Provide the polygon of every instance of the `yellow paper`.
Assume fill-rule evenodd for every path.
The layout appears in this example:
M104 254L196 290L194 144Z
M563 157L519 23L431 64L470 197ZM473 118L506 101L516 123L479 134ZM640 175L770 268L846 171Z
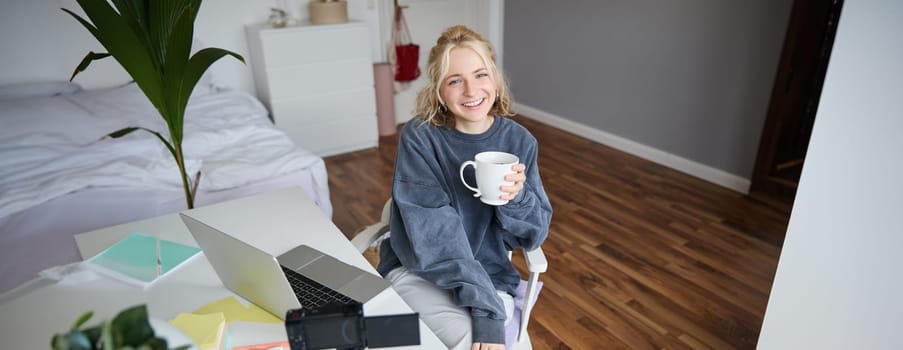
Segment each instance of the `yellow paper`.
M221 350L224 337L226 319L223 313L217 312L218 313L200 314L192 314L182 313L172 320L170 322L193 340L200 350Z
M197 309L192 313L199 314L222 313L225 317L226 322L240 321L268 323L283 323L281 319L260 308L254 304L250 304L246 307L238 300L234 296L230 296L207 304Z

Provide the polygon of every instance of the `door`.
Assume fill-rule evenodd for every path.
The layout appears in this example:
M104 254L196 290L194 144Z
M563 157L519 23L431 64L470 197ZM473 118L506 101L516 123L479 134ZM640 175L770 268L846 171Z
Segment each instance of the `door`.
M762 136L750 188L750 196L771 202L787 209L791 207L799 181L811 132L814 122L827 66L831 51L843 0L796 0L793 6Z

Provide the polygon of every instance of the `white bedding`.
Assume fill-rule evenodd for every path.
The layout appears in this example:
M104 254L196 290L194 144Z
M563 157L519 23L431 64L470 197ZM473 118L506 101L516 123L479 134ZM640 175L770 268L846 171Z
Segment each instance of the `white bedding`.
M163 144L155 136L140 130L118 139L108 138L100 139L103 135L127 126L141 126L168 135L165 124L135 84L130 84L123 87L105 90L88 91L62 96L0 101L0 118L5 126L0 131L0 217L28 208L60 195L91 186L152 188L162 190L181 189L181 180L173 158ZM271 126L263 106L254 98L244 93L232 91L195 96L189 104L185 118L183 147L190 175L201 169L201 190L212 191L233 188L307 167L319 158L305 156L285 135Z
M127 126L141 126L168 135L164 122L136 86L131 84L118 88L80 92L66 95L0 101L0 276L0 293L17 285L44 268L79 260L72 234L186 209L180 176L172 156L155 136L139 130L119 139L100 137ZM286 135L273 127L264 108L257 99L243 92L229 91L194 95L186 112L183 145L190 175L200 168L202 174L196 204L202 205L290 186L302 186L326 214L331 215L325 165L322 159L294 145Z

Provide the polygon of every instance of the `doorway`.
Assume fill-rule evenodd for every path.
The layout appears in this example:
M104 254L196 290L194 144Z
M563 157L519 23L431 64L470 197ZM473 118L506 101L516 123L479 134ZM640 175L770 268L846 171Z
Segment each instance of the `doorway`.
M798 186L828 64L843 0L796 0L793 5L769 105L768 112L762 134L750 188L750 196L768 202L785 209L789 212Z

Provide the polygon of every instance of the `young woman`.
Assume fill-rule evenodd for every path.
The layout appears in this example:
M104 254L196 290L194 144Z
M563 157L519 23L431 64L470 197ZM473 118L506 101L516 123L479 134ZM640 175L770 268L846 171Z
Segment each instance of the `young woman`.
M552 211L538 172L537 161L537 141L526 129L509 119L511 100L505 80L496 65L493 49L482 36L463 26L454 26L443 32L430 52L428 63L428 85L418 93L415 119L406 124L400 136L392 192L391 237L382 243L379 271L446 345L454 349L504 349L506 320L510 320L513 309L513 294L520 277L508 258L508 251L516 247L537 248L547 237ZM524 163L514 164L506 179L515 185L502 187L501 199L510 201L502 206L486 205L460 182L459 166L482 151L500 151L515 154ZM474 183L473 174L468 173L470 183Z

